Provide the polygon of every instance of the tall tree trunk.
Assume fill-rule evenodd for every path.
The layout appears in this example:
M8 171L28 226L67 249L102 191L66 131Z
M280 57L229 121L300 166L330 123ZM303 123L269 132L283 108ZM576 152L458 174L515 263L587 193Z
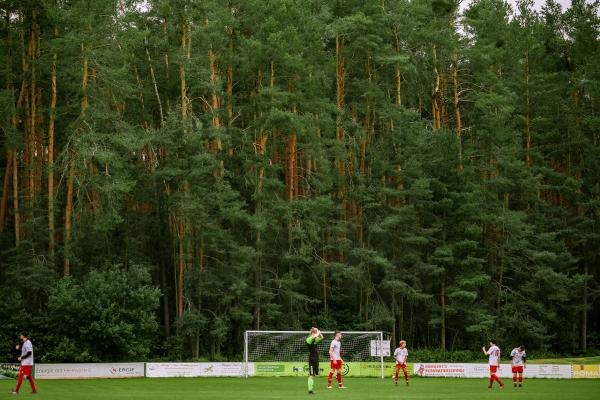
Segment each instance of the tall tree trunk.
M525 77L526 89L525 93L526 99L525 121L526 129L526 162L529 167L533 166L532 165L531 151L532 145L531 122L531 118L530 93L529 83L530 79L529 62L529 51L527 51L525 58Z
M21 237L21 215L19 201L19 193L18 164L17 149L9 151L9 157L12 157L12 170L11 172L13 188L12 187L14 223L15 243L18 247ZM15 111L11 118L11 127L15 130L17 129L19 120L18 115L18 110L22 107L26 93L27 84L23 79L20 92ZM12 82L8 82L11 89L13 86Z
M395 104L399 106L402 104L401 93L401 75L400 62L396 62L395 81ZM398 33L394 30L394 49L398 57L400 54L400 47Z
M345 143L345 133L342 119L345 106L345 81L346 77L345 60L343 55L344 43L344 39L336 34L336 105L337 109L336 120L336 138L344 147ZM340 179L337 196L342 202L342 209L346 210L342 217L347 219L349 206L347 196L347 189L345 180L346 172L346 161L342 158L337 158L336 165ZM343 251L339 251L338 258L342 263L345 259L345 255ZM347 235L341 232L342 240Z
M458 77L458 56L456 52L454 52L453 57L451 71L452 76L453 96L454 117L455 121L455 132L457 137L457 141L459 149L459 167L462 171L463 166L462 159L462 119L460 107L460 85Z
M336 140L343 142L345 138L345 134L342 123L342 115L345 105L345 61L342 53L344 44L343 38L338 35L336 38L336 104L337 108L336 123ZM343 159L338 159L336 162L338 171L341 177L345 176L345 164ZM346 188L344 183L341 183L338 194L341 198L345 197Z
M588 319L588 284L586 279L583 284L582 303L582 307L580 333L580 345L581 351L585 354L587 351L587 341ZM584 266L584 275L587 279L589 271L587 261Z
M296 192L297 183L296 152L297 141L297 137L295 133L291 133L288 137L286 152L286 198L291 201L295 199L297 191Z
M37 120L37 79L36 74L37 34L37 10L33 9L31 15L32 19L31 26L30 39L28 49L28 67L30 71L30 84L29 106L27 110L28 117L27 120L29 126L26 130L28 155L27 172L28 185L26 214L28 220L32 216L34 208L35 194L35 181L36 171L35 171L37 134L36 124Z
M290 201L295 199L298 194L298 179L297 156L297 137L296 132L289 132L286 149L286 180L286 198ZM290 93L294 91L294 82L297 77L292 77L288 84L288 90ZM297 108L295 104L294 104L291 109L292 114L297 114Z
M18 173L19 169L18 162L17 149L9 151L9 157L12 156L12 170L11 172L13 188L12 186L13 205L14 223L15 244L17 247L21 239L21 216L19 200L19 184ZM25 80L22 80L19 97L17 101L16 108L11 118L11 126L15 131L17 128L19 123L18 110L23 106L27 91L27 85ZM13 87L13 83L9 81L9 88ZM22 56L24 60L24 52Z
M6 154L6 166L2 189L2 196L0 202L0 234L4 231L5 222L7 207L8 193L10 180L12 173L12 154L7 151Z
M67 190L64 220L64 251L63 274L66 276L70 275L70 265L72 230L73 197L74 195L74 183L76 172L76 157L77 155L74 146L71 151L70 163L67 181Z
M145 48L146 56L150 71L153 87L156 99L159 107L160 125L162 127L164 126L165 120L162 103L160 95L158 90L158 86L152 60L149 52L148 47L147 38L145 38ZM166 65L166 66L168 70L168 65ZM165 57L167 57L166 55L165 53Z
M446 100L446 72L438 67L437 50L437 45L432 45L432 55L435 77L434 87L432 93L432 111L433 125L434 129L440 129L446 126L448 115L448 108Z
M323 300L324 312L327 316L328 310L328 287L327 283L328 279L326 265L323 266L322 282Z
M173 226L177 230L178 246L176 292L176 306L177 316L180 317L184 314L184 292L185 278L189 258L189 242L188 244L189 223L188 218L184 211L178 210L175 214L175 220ZM181 109L181 113L183 121L188 121L191 116L191 102L188 97L187 91L186 66L191 61L191 23L184 19L182 25L181 46L185 57L180 66ZM189 190L189 182L184 178L181 190L186 194ZM187 130L187 124L185 129Z
M57 97L57 54L55 53L53 57L51 84L51 93L50 116L48 130L48 173L47 177L48 195L48 202L47 206L48 218L49 254L53 257L55 254L55 222L54 207L55 203L54 194L54 153L55 131L55 121Z
M440 338L440 348L445 351L446 349L446 284L445 277L442 281L440 289L440 297L441 315Z
M67 181L67 192L65 209L64 236L64 242L65 252L63 266L63 272L65 276L70 275L71 269L71 251L72 231L74 184L76 173L77 147L75 143L71 144L71 156L68 176ZM82 43L81 48L83 55L83 67L81 84L82 96L80 103L80 116L84 120L89 104L88 98L89 68L89 62L87 54L87 49Z
M20 240L20 215L19 202L18 179L18 167L17 154L16 150L12 150L12 155L13 159L12 164L13 169L12 173L13 179L13 198L14 220L15 243L18 247Z
M261 325L262 311L262 298L261 294L262 288L262 236L261 231L257 228L256 235L255 244L257 251L257 261L256 270L254 274L254 286L256 293L253 309L254 319L254 325L255 329L260 329ZM255 152L262 160L266 156L268 137L266 132L260 130L254 146ZM261 164L258 169L257 174L256 193L259 194L263 192L264 187L265 169ZM275 63L271 60L270 67L270 76L269 87L273 90L275 85L276 77L276 72ZM258 215L262 213L262 202L259 195L257 200L255 213ZM262 72L259 69L257 81L258 89L262 89Z
M234 76L233 71L233 67L230 63L227 67L227 84L226 88L227 100L227 125L229 129L233 127L233 83Z
M217 91L217 87L220 82L219 70L217 62L217 57L214 51L209 48L208 53L209 64L210 64L212 90L211 103L212 125L216 130L220 130L222 124L220 116L221 103L222 101L221 97ZM221 137L218 137L212 140L211 147L214 153L219 154L223 149ZM224 163L222 159L219 160L219 168L217 172L218 176L224 176Z

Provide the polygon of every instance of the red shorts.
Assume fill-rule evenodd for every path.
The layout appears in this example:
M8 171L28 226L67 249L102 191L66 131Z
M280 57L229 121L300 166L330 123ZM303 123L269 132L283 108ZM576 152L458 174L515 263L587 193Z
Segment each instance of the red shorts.
M497 371L498 366L492 365L490 365L489 368L490 368L490 372L493 374L495 374Z
M32 375L32 368L34 368L30 365L21 365L19 369L19 373L27 377L31 377Z
M401 364L397 363L396 364L396 369L406 369L406 363Z
M522 374L524 370L524 367L522 366L512 366L512 373L520 373Z
M331 369L342 369L343 360L331 360L330 365L331 365Z

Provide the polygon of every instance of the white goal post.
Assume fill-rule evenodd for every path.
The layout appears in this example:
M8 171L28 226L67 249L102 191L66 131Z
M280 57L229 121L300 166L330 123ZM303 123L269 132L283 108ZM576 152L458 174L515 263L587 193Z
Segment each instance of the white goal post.
M284 362L303 361L308 364L308 350L305 339L309 336L309 331L281 331L249 330L244 333L244 369L245 377L249 376L249 363L260 362ZM384 341L383 331L342 331L342 356L345 362L376 362L380 364L381 378L384 379L384 356L389 355L389 341ZM329 346L335 331L322 331L324 338L318 345L321 362L329 362Z

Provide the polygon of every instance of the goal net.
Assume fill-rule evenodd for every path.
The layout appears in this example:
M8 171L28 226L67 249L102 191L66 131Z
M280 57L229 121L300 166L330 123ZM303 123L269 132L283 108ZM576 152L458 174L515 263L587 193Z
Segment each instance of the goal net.
M244 355L245 375L248 376L248 363L273 362L304 362L308 363L308 349L306 343L306 339L309 335L308 331L245 331ZM342 331L342 357L345 362L368 362L380 364L382 379L384 372L384 356L389 356L390 349L389 341L383 341L383 332ZM317 346L320 353L320 361L324 363L329 361L329 347L334 335L334 331L322 331L324 338Z

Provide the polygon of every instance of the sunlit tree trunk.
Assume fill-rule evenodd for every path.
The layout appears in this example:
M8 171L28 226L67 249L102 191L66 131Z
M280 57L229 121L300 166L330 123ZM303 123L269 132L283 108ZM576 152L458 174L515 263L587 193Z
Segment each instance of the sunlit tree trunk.
M286 198L291 201L297 197L298 193L298 179L297 156L297 136L295 131L288 134L286 150ZM291 77L288 87L288 91L291 92L294 90L294 81L297 77ZM297 113L297 109L296 105L292 105L291 112L295 114Z
M176 309L178 318L184 314L184 291L185 277L189 260L189 240L188 236L190 224L188 218L182 210L178 210L175 215L176 219L175 224L178 240L178 244L176 298ZM186 65L191 61L191 23L184 18L182 25L181 45L184 56L180 66L181 109L181 113L183 121L188 121L191 116L191 103L188 96L188 90L186 76ZM189 182L184 180L181 190L186 194L189 190Z
M209 46L208 53L208 57L210 69L210 78L212 87L211 100L211 112L212 116L211 123L216 130L220 129L222 125L221 117L220 116L222 100L218 90L220 86L220 73L217 59L217 55L213 48ZM218 157L222 157L219 154L223 149L222 141L220 137L216 137L209 146ZM222 158L219 161L219 168L217 172L218 176L223 176L224 172L224 164ZM204 24L208 25L208 19L207 17Z
M336 138L343 146L345 141L345 134L342 121L345 105L345 81L346 77L345 60L343 55L344 43L344 39L338 35L336 37L336 105L337 109L336 120ZM345 210L343 218L347 218L349 206L348 201L346 198L347 190L345 179L346 173L346 162L342 157L335 160L340 179L337 196L342 202L342 208ZM340 261L344 261L345 255L341 250L338 255ZM342 238L346 236L342 233Z
M254 325L255 329L260 329L262 321L262 298L260 294L262 290L262 234L260 229L257 229L256 234L255 245L258 253L257 260L256 270L254 274L254 286L257 294L253 305ZM266 154L268 139L267 133L261 129L258 133L254 146L255 152L260 158L262 162ZM258 167L257 176L256 191L259 195L256 204L256 214L262 213L262 202L260 199L260 193L262 193L264 188L265 170L262 165ZM271 60L270 67L270 73L269 86L273 91L276 81L276 70L275 63ZM262 71L259 70L257 80L258 90L262 89L263 76Z
M63 267L63 271L64 275L69 275L71 271L71 252L72 230L74 191L74 183L77 171L76 169L77 151L76 143L71 143L69 169L67 180L67 191L64 218L64 241L65 253ZM85 118L86 112L89 106L88 97L89 69L89 63L86 46L82 43L81 48L83 55L83 67L81 85L82 97L80 103L80 118Z

